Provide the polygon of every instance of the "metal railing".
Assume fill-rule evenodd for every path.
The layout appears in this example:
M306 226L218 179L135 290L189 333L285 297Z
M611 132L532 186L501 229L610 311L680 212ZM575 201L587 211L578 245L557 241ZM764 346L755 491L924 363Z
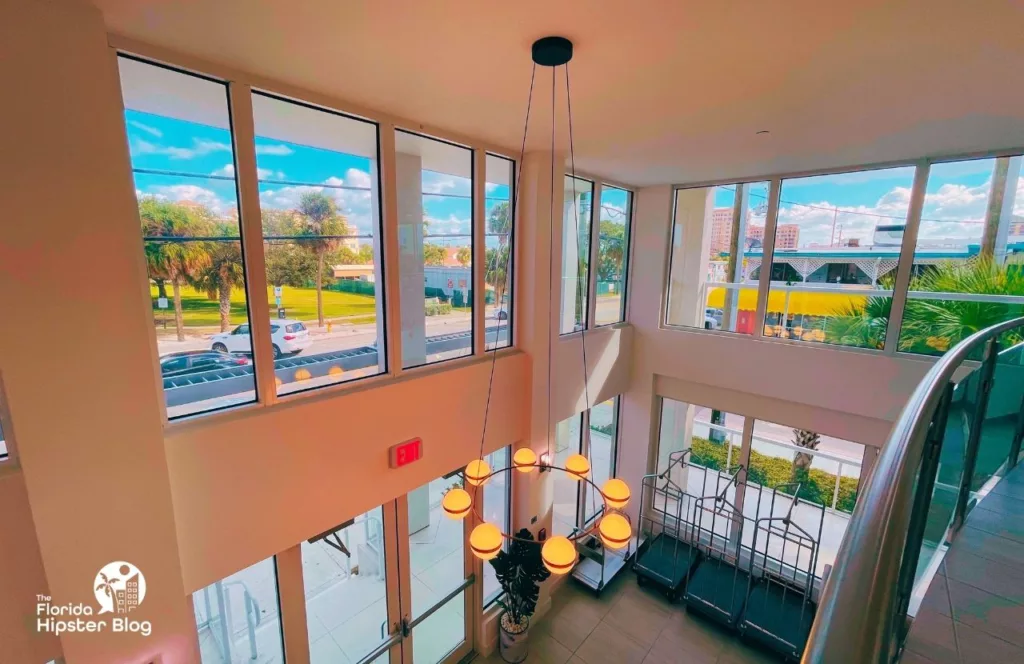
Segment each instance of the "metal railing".
M1024 432L1024 318L1018 318L981 330L960 342L935 363L909 399L880 454L872 475L862 489L834 568L824 589L802 662L888 663L898 661L915 613L947 549L976 503L1019 461Z

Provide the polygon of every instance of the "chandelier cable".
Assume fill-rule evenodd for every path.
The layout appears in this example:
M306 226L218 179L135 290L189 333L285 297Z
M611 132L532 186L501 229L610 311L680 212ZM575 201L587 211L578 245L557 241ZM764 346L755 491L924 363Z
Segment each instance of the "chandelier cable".
M549 272L547 336L547 407L546 444L548 459L553 463L551 455L551 387L553 335L552 330L552 312L553 274L555 267L553 251L553 218L555 163L555 130L556 108L556 88L555 67L552 67L551 122L550 172L549 227Z
M588 430L591 406L589 395L589 377L585 338L589 320L589 301L586 297L589 293L589 270L596 266L590 266L591 253L586 246L588 271L586 284L580 285L579 255L577 258L576 272L577 276L577 300L582 318L581 339L582 358L584 379L585 407L588 414ZM569 66L568 61L564 66L566 83L568 128L570 159L573 189L574 224L575 228L577 249L579 253L580 238L579 225L579 211L576 192L576 178L572 124L571 95L569 72ZM586 449L586 457L591 466L593 466L589 434ZM596 496L591 492L591 508L596 514ZM592 219L594 208L594 201L591 200L590 210ZM585 431L580 430L581 441ZM587 235L591 243L595 239ZM593 232L593 226L591 222L591 235ZM600 242L599 232L597 241ZM593 198L593 189L591 193Z
M531 80L525 119L522 146L513 185L512 202L512 209L508 211L509 225L509 232L514 237L514 226L518 212L522 170L528 132L536 70L536 64L534 64L531 75ZM490 404L493 390L493 381L500 336L501 318L499 317L495 332L495 337L490 370L481 437L479 458L483 459ZM509 243L509 254L505 260L505 277L503 286L507 287L503 292L496 287L496 304L500 312L503 296L507 291L508 280L511 276L509 269L513 259L514 246ZM485 245L485 258L484 279L486 283L487 266L486 261L486 242ZM486 322L484 328L484 348L486 354ZM495 267L499 259L500 251L495 253ZM477 494L477 487L474 485L474 502ZM507 313L507 319L511 325L511 314ZM485 178L486 176L486 161L485 163ZM465 476L462 483L465 485Z

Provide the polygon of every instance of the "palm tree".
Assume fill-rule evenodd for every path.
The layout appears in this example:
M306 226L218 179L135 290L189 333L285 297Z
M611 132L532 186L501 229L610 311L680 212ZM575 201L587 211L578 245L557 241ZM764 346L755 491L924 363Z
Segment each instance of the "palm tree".
M502 201L493 207L488 216L487 225L488 233L498 235L499 241L499 245L503 246L508 243L509 236L511 229L511 219L509 213L510 207L508 201Z
M322 192L310 191L301 195L297 209L302 221L297 237L302 246L316 257L317 264L316 273L317 313L319 327L324 325L323 303L322 298L325 256L340 244L340 237L349 234L346 219L339 214L334 200Z
M471 260L471 252L469 247L461 247L457 250L455 258L462 267L465 267L469 265Z
M219 299L220 331L225 333L230 327L231 292L234 288L243 286L244 280L240 242L229 241L210 243L210 263L196 274L191 280L192 285L198 290L207 292L209 299ZM215 233L219 236L230 235L235 228L233 224L220 223Z
M176 332L178 341L184 341L184 324L181 297L181 286L193 278L210 264L209 243L198 239L211 235L211 225L207 217L179 204L160 201L152 197L145 197L139 201L139 211L145 245L145 253L150 278L156 281L171 281L173 292Z
M938 354L975 332L1024 313L1024 305L966 301L953 298L936 300L908 297L899 343L900 350ZM1024 273L1018 265L1000 265L990 258L979 256L967 261L946 261L930 267L910 282L910 291L946 293L1009 295L1024 296Z
M807 430L793 428L794 440L794 444L802 448L813 450L817 450L821 440L820 434ZM794 471L794 475L808 471L812 463L814 455L803 452L798 452L795 456L793 463Z
M848 303L833 311L826 320L824 332L827 342L841 345L880 349L884 347L885 338L892 302L890 297L871 296L863 303Z

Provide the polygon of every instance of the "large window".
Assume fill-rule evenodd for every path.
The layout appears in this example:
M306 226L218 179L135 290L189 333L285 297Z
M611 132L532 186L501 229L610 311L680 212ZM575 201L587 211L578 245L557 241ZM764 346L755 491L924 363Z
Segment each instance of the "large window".
M264 664L284 664L284 657L275 558L268 558L192 594L193 604L198 633L202 664L237 664L254 661Z
M588 446L587 454L591 462L591 479L597 487L603 487L604 483L615 476L618 430L619 396L595 406L589 412L587 437L585 441ZM583 522L585 527L603 513L603 497L595 490L593 485L586 484L583 499Z
M578 521L579 482L573 479L565 472L555 471L552 478L554 497L553 502L552 535L570 536L577 529ZM557 423L555 433L555 452L553 462L555 466L564 467L568 457L581 452L583 426L582 425L582 413Z
M596 269L596 295L595 326L613 324L624 320L626 278L629 246L632 193L625 190L605 185L601 188L598 237L599 241Z
M590 229L592 219L593 183L584 179L565 176L562 240L562 261L560 334L567 334L586 329L588 304L590 249Z
M794 509L793 518L815 540L820 559L817 565L818 573L834 561L856 502L866 449L863 445L813 431L749 418L742 415L662 397L658 454L656 470L684 492L686 497L680 502L675 494L655 496L652 503L655 509L680 518L692 518L694 499L719 493L734 473L746 484L741 496L731 491L728 498L745 516L744 546L752 543L753 519L778 515L790 507L794 493L801 499Z
M930 169L914 254L913 270L899 338L899 349L916 353L941 354L967 336L991 325L1024 315L1024 195L1024 179L1020 178L1021 160L1020 156L933 164Z
M561 421L556 426L554 466L564 467L566 459L573 454L582 454L588 458L591 464L590 479L599 487L615 475L617 451L619 396L594 406L589 410ZM554 485L553 534L569 536L577 528L586 529L603 511L603 498L590 484L573 479L568 473L556 471L552 480Z
M386 371L384 335L383 276L381 261L377 155L377 127L371 123L257 93L252 96L259 186L270 320L254 322L270 328L278 394L282 394L349 380ZM214 345L230 351L249 346L249 335L236 328Z
M222 83L124 57L118 57L127 131L152 303L152 317L159 355L167 414L174 418L256 400L256 392L249 335L236 332L249 326L227 87Z
M483 520L496 525L505 533L511 533L511 476L509 472L502 472L490 478L483 488ZM492 565L486 561L483 565L483 604L486 608L500 596L501 589ZM510 464L510 447L504 447L484 457L491 469L508 468ZM509 542L506 538L503 542L503 549L508 550Z
M515 189L515 161L488 153L486 158L485 219L485 292L486 350L511 346L512 341L513 309L513 275L515 203L512 199Z
M336 662L359 661L377 647L389 631L387 624L385 537L382 509L378 507L350 521L344 523L301 544L302 571L306 602L307 624L311 664L332 664Z
M884 347L900 250L899 242L893 247L894 228L905 228L915 169L905 167L783 180L781 192L764 336L876 349Z
M758 287L757 282L763 247L768 193L767 181L681 190L676 191L666 323L670 324L746 334L754 331Z
M399 228L399 260L402 362L404 369L473 354L473 152L464 147L399 130L396 134L396 161Z
M824 343L894 353L898 351L940 355L973 332L1024 314L1024 180L1021 176L1021 155L856 171L754 183L676 190L666 323L804 342ZM767 294L759 291L766 241L773 252ZM771 184L779 188L777 208L767 199ZM764 317L758 321L758 299L765 301ZM913 201L921 202L920 214L910 215ZM913 254L913 260L900 265L900 256ZM775 227L774 237L764 237L767 227ZM901 320L893 320L892 311L902 312ZM775 219L766 218L775 208Z

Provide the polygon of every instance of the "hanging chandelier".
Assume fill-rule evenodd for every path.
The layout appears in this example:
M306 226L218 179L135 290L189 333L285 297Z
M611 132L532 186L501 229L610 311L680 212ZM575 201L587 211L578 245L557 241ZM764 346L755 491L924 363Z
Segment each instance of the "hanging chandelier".
M632 536L631 522L621 510L628 504L631 494L629 486L622 479L612 478L599 487L590 479L591 463L583 454L574 454L565 459L563 467L551 464L551 352L552 336L550 302L549 298L548 322L548 396L547 453L541 457L530 447L519 448L513 454L511 467L492 469L482 457L492 390L497 346L492 351L492 361L484 417L479 458L468 463L463 473L464 483L472 487L472 495L464 486L451 489L442 498L442 509L449 518L461 521L474 511L480 523L474 527L469 539L471 552L482 561L491 560L501 551L505 540L514 540L541 546L542 561L551 574L562 575L570 572L578 560L577 543L596 532L602 544L608 549L617 550L627 547ZM575 531L569 536L556 535L542 541L524 540L503 531L497 526L484 520L475 509L477 490L494 476L514 470L523 473L557 471L565 473L573 480L588 483L603 502L601 517L589 528ZM514 182L513 213L517 212L523 160L528 132L534 85L538 66L551 68L552 105L551 110L551 191L552 203L549 207L549 252L553 242L553 209L555 170L555 131L556 71L561 66L565 73L570 156L572 173L575 237L579 242L579 217L575 187L576 178L573 149L571 101L568 64L573 54L573 43L564 37L550 36L537 40L532 47L533 69L528 99L521 154L518 164L519 174ZM587 385L586 332L585 327L581 331L586 408L590 409L589 389ZM582 310L583 293L577 278L576 311ZM554 257L551 251L549 261L549 293L553 292L551 276L554 271ZM501 322L499 318L495 339L499 338ZM496 302L502 302L502 293L497 291Z

